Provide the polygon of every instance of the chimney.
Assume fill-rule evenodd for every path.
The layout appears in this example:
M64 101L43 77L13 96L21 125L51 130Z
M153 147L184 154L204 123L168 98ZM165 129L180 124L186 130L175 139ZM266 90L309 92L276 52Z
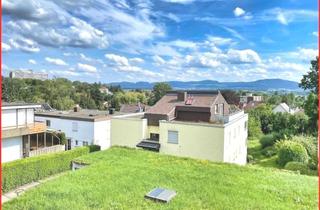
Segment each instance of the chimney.
M178 92L177 96L177 100L180 101L186 101L187 97L187 92Z

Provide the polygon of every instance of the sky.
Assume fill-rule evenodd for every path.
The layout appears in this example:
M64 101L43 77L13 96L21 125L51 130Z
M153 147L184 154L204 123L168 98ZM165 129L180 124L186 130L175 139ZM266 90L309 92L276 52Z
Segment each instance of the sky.
M2 0L2 32L2 73L5 77L12 70L23 70L30 69L36 72L47 72L50 77L63 77L73 80L104 83L126 81L134 82L143 81L151 82L162 81L185 81L214 80L222 82L247 81L276 78L299 81L310 67L310 60L314 59L318 53L318 6L316 0L158 0L54 0Z

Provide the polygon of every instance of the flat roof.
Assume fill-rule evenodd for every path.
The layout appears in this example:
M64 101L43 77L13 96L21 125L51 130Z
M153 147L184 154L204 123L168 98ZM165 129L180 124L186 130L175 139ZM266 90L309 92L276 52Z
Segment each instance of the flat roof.
M81 111L75 112L73 110L65 111L39 111L35 112L35 116L44 117L58 118L65 119L83 121L92 121L90 122L101 121L110 120L112 116L119 115L118 113L117 113L110 115L106 109L106 111L94 110L84 109L79 110Z
M40 108L41 106L41 104L32 103L18 102L2 102L2 107L0 108L5 109L9 109L26 108Z

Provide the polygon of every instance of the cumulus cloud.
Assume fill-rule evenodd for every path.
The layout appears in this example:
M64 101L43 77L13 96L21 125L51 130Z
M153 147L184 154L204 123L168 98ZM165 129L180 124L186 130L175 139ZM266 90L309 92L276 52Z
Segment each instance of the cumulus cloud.
M246 10L241 9L243 8L237 7L233 10L234 15L237 17L243 16L246 12L244 11Z
M97 73L97 68L94 66L86 64L80 63L78 63L77 66L78 69L85 72L90 73Z
M27 61L31 64L35 64L34 65L38 63L34 60L32 59L30 59Z
M68 64L64 61L63 60L58 58L54 58L46 57L45 60L49 63L60 66L67 66Z
M106 48L108 44L107 36L100 30L85 21L71 15L66 9L61 7L64 4L59 4L59 6L53 2L46 1L18 0L16 1L6 1L3 5L4 14L9 16L13 19L6 24L9 30L28 39L32 39L36 42L46 46L57 47L65 46L89 48L90 47Z
M2 52L7 52L11 50L11 46L3 42L1 42Z
M127 58L123 56L121 56L114 54L105 54L105 57L114 64L116 65L123 66L129 66L129 62Z
M138 57L134 58L131 58L129 59L130 61L131 62L139 64L140 63L144 63L144 59L140 58L136 58Z
M240 50L231 49L227 51L228 60L232 63L260 63L261 61L261 59L257 52L254 51L250 49Z
M18 49L25 52L32 53L39 52L40 50L37 43L30 39L28 39L21 37L20 37L13 39L9 39L9 41L10 45L17 49Z

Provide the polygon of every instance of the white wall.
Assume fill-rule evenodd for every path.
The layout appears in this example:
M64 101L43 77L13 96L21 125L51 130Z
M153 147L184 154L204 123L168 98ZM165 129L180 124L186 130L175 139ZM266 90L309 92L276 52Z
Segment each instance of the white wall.
M5 129L11 127L11 128L14 127L18 126L19 127L23 127L27 125L25 124L30 124L34 123L34 109L30 108L29 109L25 108L20 108L22 109L8 109L2 110L2 119L1 117L2 123L2 128ZM17 111L18 113L18 125L17 122Z
M83 141L85 141L89 144L96 144L101 146L101 149L107 149L110 145L110 120L96 122L65 119L60 119L60 118L36 116L35 118L37 122L38 121L46 122L46 120L50 120L50 124L52 124L48 128L56 130L60 130L65 133L66 137L72 140L72 148L79 146L83 146ZM77 122L77 131L73 131L72 124ZM76 141L78 141L78 145L76 145Z
M2 162L7 162L15 160L20 159L23 157L22 138L21 136L17 137L9 138L2 139L2 143L1 154Z
M101 146L101 150L108 149L111 145L110 135L111 129L111 120L108 120L104 121L94 122L94 144L99 145Z
M229 123L225 124L224 133L224 162L240 164L242 165L246 164L247 152L247 147L248 125L248 118L247 114L245 114Z

